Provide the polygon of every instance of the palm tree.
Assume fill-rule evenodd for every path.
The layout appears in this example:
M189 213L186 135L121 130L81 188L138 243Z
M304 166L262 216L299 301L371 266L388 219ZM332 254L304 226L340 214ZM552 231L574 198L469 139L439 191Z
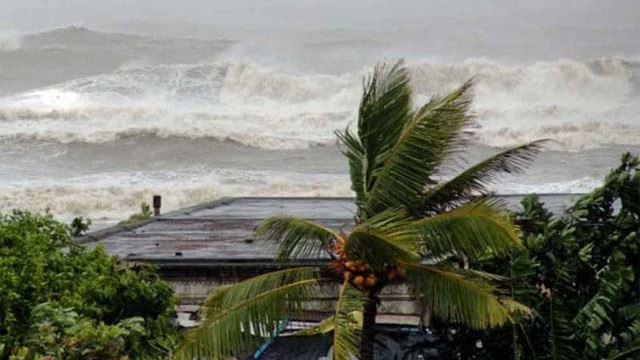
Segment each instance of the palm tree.
M288 268L252 278L214 292L205 304L204 319L199 327L190 333L178 351L178 359L210 358L219 359L245 352L276 333L283 320L301 311L317 289L320 276L338 281L339 289L334 314L318 326L333 331L333 358L337 360L357 358L365 360L373 359L373 339L380 291L388 285L407 283L416 299L438 317L479 329L501 326L511 319L513 312L529 310L507 297L496 284L500 279L496 276L460 266L461 259L473 259L486 254L506 255L520 243L518 230L501 210L498 202L491 198L488 187L499 173L521 172L540 150L541 142L534 142L504 151L465 170L446 182L439 183L436 179L446 159L461 150L468 136L466 131L472 120L469 113L471 80L445 96L433 98L420 107L414 107L408 71L402 61L377 66L364 85L355 134L349 128L337 134L348 160L357 209L354 228L347 234L300 218L280 216L265 219L256 230L260 237L278 242L278 261L288 262L317 256L328 259L325 269L309 267Z

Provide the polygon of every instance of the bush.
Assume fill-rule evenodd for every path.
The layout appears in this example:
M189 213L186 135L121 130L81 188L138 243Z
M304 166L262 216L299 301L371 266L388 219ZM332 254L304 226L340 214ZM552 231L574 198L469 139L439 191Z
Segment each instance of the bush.
M172 320L174 302L172 288L157 276L153 268L146 266L131 268L126 267L107 254L101 246L88 250L71 242L71 229L48 215L36 215L25 212L16 211L9 215L0 215L0 359L6 359L23 347L39 352L42 347L34 347L34 326L65 317L74 321L83 329L93 329L95 336L107 336L111 339L104 344L120 339L124 342L123 352L133 359L145 359L163 357L163 348L157 344L171 343L175 333ZM139 321L143 332L132 331L131 325ZM68 327L57 327L57 331L68 335ZM59 350L66 353L74 350L70 347ZM63 356L59 359L70 359L74 357ZM65 347L65 342L55 344Z
M89 229L92 223L93 222L89 219L85 219L82 217L78 217L73 219L70 225L71 227L71 232L73 236L81 236L85 234Z
M125 319L114 325L99 323L92 319L81 316L71 309L64 309L45 303L36 306L32 312L31 326L26 336L25 347L20 348L10 360L43 359L94 360L120 360L128 358L126 351L127 343L144 335L144 320L139 317Z
M640 159L625 153L620 165L607 176L602 186L583 197L562 217L556 217L548 211L535 195L529 196L522 201L523 211L516 216L523 232L524 249L513 253L510 259L499 259L489 256L473 265L513 278L506 287L513 297L534 309L537 315L532 318L520 318L513 327L481 333L450 324L439 325L438 331L442 335L454 329L458 336L450 337L450 346L464 358L487 359L504 359L508 349L511 359L640 359L640 212ZM482 345L481 352L475 344L479 339Z

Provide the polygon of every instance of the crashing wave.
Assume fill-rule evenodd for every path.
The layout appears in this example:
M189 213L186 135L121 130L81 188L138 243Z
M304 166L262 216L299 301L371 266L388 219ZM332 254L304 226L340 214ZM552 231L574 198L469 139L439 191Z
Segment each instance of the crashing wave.
M165 137L208 138L236 141L249 146L290 149L333 143L333 131L344 128L354 120L361 89L361 79L368 69L336 75L285 73L249 63L222 62L209 64L126 66L112 73L89 77L0 99L0 136L61 141L103 142L134 134L148 134ZM476 84L473 109L479 124L474 130L479 141L489 146L506 146L537 138L551 138L556 149L570 151L595 148L612 144L640 145L640 61L621 58L604 58L591 61L560 60L520 65L507 65L483 59L474 59L457 63L415 62L411 64L412 80L420 100L454 87L474 76Z
M155 173L117 173L99 174L68 179L64 182L48 180L37 181L24 188L24 182L14 184L4 183L0 189L0 213L7 212L14 208L20 208L35 211L49 211L64 219L70 219L76 216L89 216L95 219L122 219L127 214L136 212L142 202L149 201L153 194L163 194L163 211L168 211L226 196L352 196L347 175L311 174L285 172L229 170L208 171ZM563 182L550 182L501 184L495 191L500 194L552 193L573 194L585 193L598 186L599 180L587 177Z
M7 182L0 184L0 213L7 212L14 208L18 208L41 212L46 210L68 220L75 216L90 216L94 218L120 219L127 214L137 211L141 203L150 199L153 194L163 194L163 211L168 211L226 196L351 196L346 175L306 174L287 172L253 171L222 169L213 171L196 171L125 173L108 173L70 178L63 181L47 179L32 180L26 189L24 180L14 184Z

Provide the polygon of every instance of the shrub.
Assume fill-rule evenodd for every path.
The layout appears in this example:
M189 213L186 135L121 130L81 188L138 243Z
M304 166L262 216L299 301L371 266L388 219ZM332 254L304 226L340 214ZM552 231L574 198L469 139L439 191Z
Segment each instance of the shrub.
M6 359L21 348L32 346L34 326L53 319L46 320L46 315L73 318L81 328L92 328L96 331L109 334L113 331L124 340L124 352L134 359L155 358L162 356L162 349L155 344L168 342L176 334L172 325L173 293L169 285L160 279L153 268L146 266L126 267L107 254L101 246L88 250L72 242L70 228L47 215L36 215L26 212L16 211L8 215L0 215L0 359ZM124 324L132 324L138 318L144 330L140 333L134 332ZM56 309L47 312L43 310L44 302L48 304L46 309ZM128 328L126 334L120 331ZM60 331L65 332L64 326Z
M620 165L607 176L603 185L580 199L564 216L556 217L548 211L534 194L522 200L523 211L516 216L523 232L524 250L513 253L510 259L504 260L489 256L473 264L485 270L511 277L510 290L513 297L534 309L537 315L532 318L520 318L512 327L480 333L452 324L439 325L438 332L444 334L455 328L457 336L451 338L450 345L465 358L488 359L504 359L508 348L512 359L640 359L640 238L640 159L629 154L624 154ZM483 344L482 355L476 345L477 339Z

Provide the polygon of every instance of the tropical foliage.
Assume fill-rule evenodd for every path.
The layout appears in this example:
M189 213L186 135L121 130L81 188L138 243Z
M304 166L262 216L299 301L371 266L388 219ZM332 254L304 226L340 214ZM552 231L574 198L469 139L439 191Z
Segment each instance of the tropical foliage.
M118 263L116 259L107 255L101 246L89 251L71 241L71 229L48 215L37 215L17 211L8 215L0 215L0 359L24 356L29 360L41 356L48 359L84 359L93 357L105 360L104 354L125 354L134 359L149 359L164 356L166 345L174 341L175 330L171 323L174 302L172 290L167 283L159 279L153 269L148 267L128 268Z
M603 359L640 359L640 225L640 159L625 153L620 165L607 176L603 185L578 200L565 217L554 217L533 194L522 201L524 211L517 216L524 234L524 246L527 251L516 251L508 260L488 257L477 261L472 265L513 278L512 293L514 298L534 309L537 316L519 321L512 329L480 333L459 327L455 328L458 335L449 342L464 356L474 356L479 359L504 359L505 349L511 348L514 359L590 360ZM485 356L477 356L476 339L484 344ZM440 333L450 333L451 325L443 324L439 327Z
M408 283L417 300L439 318L479 329L501 326L520 313L529 313L527 308L508 298L508 288L498 286L494 275L458 266L466 260L475 260L489 255L504 256L521 247L519 232L497 202L490 197L490 185L498 174L521 171L539 150L541 143L535 142L504 151L459 173L448 182L439 182L447 160L462 151L468 135L466 130L472 121L470 111L472 82L468 82L444 96L434 96L425 104L414 106L408 71L402 62L379 65L365 82L355 130L347 129L337 134L348 160L357 209L354 226L349 233L338 232L323 225L292 217L282 216L266 219L256 230L260 237L278 242L278 260L288 262L319 257L328 260L325 269L291 268L259 276L215 292L207 302L202 325L189 335L178 351L179 359L208 358L219 359L243 353L276 334L284 318L294 318L317 290L320 275L336 281L339 290L334 315L321 324L333 330L333 359L373 358L373 338L380 291L387 286Z
M16 351L10 360L23 360L32 359L36 360L53 359L82 360L88 359L103 360L117 360L128 359L127 348L127 343L136 338L142 338L144 334L143 319L139 317L129 318L110 326L103 323L98 324L95 320L80 316L71 309L62 309L45 303L36 306L32 312L32 323L25 340L25 346Z

